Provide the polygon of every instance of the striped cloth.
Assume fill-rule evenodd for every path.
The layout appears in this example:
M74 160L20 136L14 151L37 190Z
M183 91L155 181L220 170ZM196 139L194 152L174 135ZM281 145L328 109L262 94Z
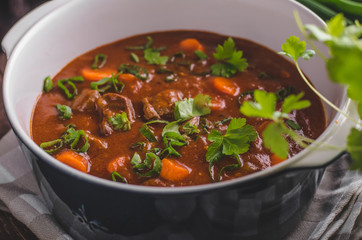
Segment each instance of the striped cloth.
M355 171L349 171L350 160L346 154L327 168L316 194L308 210L304 215L302 220L291 232L285 239L286 240L348 239L357 240L362 239L362 174ZM40 239L48 240L49 239L72 239L59 225L53 217L43 198L40 193L38 186L27 161L24 157L18 145L17 139L11 130L0 140L0 209L5 209L15 216L18 220L22 222Z

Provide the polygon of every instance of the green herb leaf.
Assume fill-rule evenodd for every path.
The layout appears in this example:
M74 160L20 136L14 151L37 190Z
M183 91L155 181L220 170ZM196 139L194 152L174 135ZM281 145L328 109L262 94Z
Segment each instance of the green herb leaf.
M72 115L72 110L69 106L57 104L56 107L56 108L59 113L60 118L64 119L67 120L65 119L70 119Z
M69 127L67 131L63 138L66 145L70 145L70 148L78 152L85 152L88 150L89 146L88 138L83 130L76 130L72 127ZM77 148L77 146L79 142L83 137L84 142L83 146Z
M130 52L130 55L133 61L137 63L139 62L139 58L138 55L132 52L131 54Z
M57 139L48 142L44 142L40 144L40 148L41 148L46 152L49 154L51 154L55 152L61 148L63 147L63 143L62 139Z
M83 77L79 76L70 78L64 79L62 79L57 81L57 86L61 89L63 90L66 95L68 99L72 99L73 97L77 95L77 89L74 83L81 82L85 81L84 80ZM66 86L67 85L69 85L72 91L71 93Z
M203 116L209 114L210 114L211 110L210 108L211 102L211 97L207 95L199 94L194 98L195 99L191 98L182 100L175 103L174 115L176 120L187 120L192 118L196 116Z
M131 160L131 164L133 167L133 169L137 175L139 175L143 177L150 177L159 175L160 172L162 167L162 162L160 158L155 154L151 152L147 153L146 152L146 157L143 163L138 153L135 153Z
M280 51L279 54L285 55L291 58L296 62L300 56L306 60L308 60L316 53L312 50L306 50L306 43L305 41L301 41L300 42L299 37L294 36L290 36L286 41L281 47L283 51Z
M200 131L197 126L192 124L189 122L187 122L182 128L186 135L191 135L200 133Z
M242 58L243 52L236 50L234 40L230 37L224 42L223 46L219 45L217 46L216 51L213 55L215 59L219 60L220 62L215 64L211 66L211 70L213 75L227 77L231 77L235 75L237 71L244 71L248 66L246 59Z
M134 149L138 148L142 151L144 148L146 144L145 142L135 142L137 143L133 143L130 147L130 149Z
M184 137L180 134L179 129L179 128L181 124L181 120L177 120L169 123L165 126L162 133L163 141L165 145L165 149L161 152L161 155L165 153L167 153L166 157L173 155L177 157L181 156L180 153L173 147L176 146L180 147L187 144L187 142Z
M194 53L200 60L206 60L208 58L206 54L203 52L199 50L195 50Z
M141 80L147 80L149 76L149 74L146 68L135 65L129 64L121 64L119 68L117 69L122 73L129 73L135 76Z
M44 92L48 92L53 88L53 84L52 80L50 76L48 76L44 79L43 84L43 90Z
M149 141L152 142L156 142L157 140L157 139L154 135L152 131L148 126L148 125L156 123L166 124L170 123L168 121L160 120L152 120L154 121L150 121L144 124L139 130L144 137Z
M121 174L117 173L119 172L114 171L113 173L112 171L111 177L112 181L113 181L117 182L117 178L120 179L121 182L126 183L127 183L126 177L125 179Z
M112 127L116 130L129 131L131 128L129 120L126 112L122 112L121 114L118 113L108 119L108 121Z
M304 95L304 93L302 92L297 95L291 94L293 95L290 95L286 98L285 99L282 105L282 112L287 114L294 110L297 110L306 108L310 106L310 101L306 100L299 101Z
M93 69L97 69L102 68L105 64L107 60L107 55L103 54L97 54L94 59L94 61L91 67Z
M301 128L301 126L300 126L295 122L291 120L286 120L285 122L288 126L294 130L300 130Z
M239 160L238 154L243 154L249 150L250 143L256 139L257 133L255 129L250 125L246 125L246 118L233 118L230 123L224 136L219 132L217 130L213 129L208 136L208 140L212 142L207 149L206 157L206 161L209 162L209 172L212 177L211 167L217 162L221 160L224 155L231 155L235 157ZM233 169L238 166L241 167L240 161L237 165L232 164L222 169L218 176L222 175L222 172L228 169Z
M283 158L287 158L289 150L289 145L284 136L286 132L282 124L271 122L265 129L262 134L264 143L264 145L268 148L274 153L278 155L279 157Z
M276 97L274 93L268 93L264 91L260 90L255 90L254 92L254 96L255 102L248 101L244 101L240 109L241 113L247 116L252 117L258 117L270 119L274 119L274 114L276 107Z
M154 49L149 48L144 50L144 57L148 64L153 64L164 65L166 64L168 60L168 56L161 56L159 51L158 51Z
M90 84L90 88L94 90L96 90L101 93L103 93L113 88L115 92L121 92L125 86L123 82L118 80L118 77L120 73L119 73L116 75L111 77L107 77L100 80L96 82L91 82Z

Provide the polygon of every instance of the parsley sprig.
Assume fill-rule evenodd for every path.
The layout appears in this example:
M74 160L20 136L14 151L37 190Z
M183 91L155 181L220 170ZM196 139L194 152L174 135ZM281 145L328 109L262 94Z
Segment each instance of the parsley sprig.
M334 82L342 85L347 88L347 95L358 104L358 111L360 119L355 119L344 112L327 99L317 90L310 84L301 70L297 60L301 57L308 60L312 52L306 49L304 41L299 41L298 37L292 36L283 44L281 53L293 59L300 74L309 87L325 102L348 119L354 122L356 125L351 131L347 139L347 149L355 161L350 168L354 169L358 169L362 170L362 133L360 120L362 116L362 38L362 25L357 21L351 25L347 26L346 21L343 14L339 14L326 22L326 27L322 29L314 25L308 24L304 26L297 12L294 12L295 18L301 32L315 52L326 62L326 68L330 79ZM330 49L330 57L326 57L316 46L312 40L316 40L325 44Z
M212 75L219 76L227 77L228 78L233 76L239 71L243 71L249 66L245 58L242 58L243 52L239 50L239 51L235 48L235 44L232 38L230 37L224 42L223 46L219 45L217 46L216 51L213 55L215 59L219 60L219 62L211 66Z
M271 120L273 121L265 128L262 134L265 146L282 158L287 158L289 150L289 145L285 136L290 136L295 141L304 147L308 146L304 142L310 143L312 140L297 134L289 128L286 125L284 120L289 119L288 114L294 110L298 110L306 108L310 106L310 102L307 100L301 100L304 94L302 92L297 95L292 94L285 98L284 103L283 101L281 111L276 110L277 97L275 93L270 93L260 90L254 90L254 101L245 101L241 106L240 110L242 114L251 117L258 117Z
M221 175L224 171L229 170L235 169L241 167L242 163L239 155L244 153L249 150L250 143L256 139L257 134L254 128L250 125L246 125L246 118L233 118L230 122L226 132L223 136L218 130L213 129L208 136L208 140L213 143L208 146L206 156L206 160L209 164L209 172L211 177L214 181L218 181ZM212 171L212 166L221 160L225 155L230 156L234 156L238 163L224 166L221 170L217 175L216 180Z

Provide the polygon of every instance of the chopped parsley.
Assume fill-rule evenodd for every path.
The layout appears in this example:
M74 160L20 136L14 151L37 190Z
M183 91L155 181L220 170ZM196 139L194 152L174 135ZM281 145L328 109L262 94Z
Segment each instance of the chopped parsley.
M69 106L57 104L56 107L57 110L59 114L59 117L65 120L68 119L70 119L72 115L72 110Z
M243 52L235 49L235 44L232 38L229 37L224 43L223 46L219 45L217 46L216 51L213 55L216 60L219 60L219 62L211 66L212 75L226 77L228 78L233 76L239 71L243 71L249 66L245 58L242 58Z
M126 112L122 112L121 114L118 113L108 119L109 124L116 130L129 131L131 128L129 120Z

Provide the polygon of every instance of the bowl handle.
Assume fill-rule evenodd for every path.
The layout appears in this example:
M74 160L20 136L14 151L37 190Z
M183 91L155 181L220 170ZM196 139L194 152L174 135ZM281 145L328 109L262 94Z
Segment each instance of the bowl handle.
M328 132L326 132L319 138L321 142L315 142L308 147L309 150L305 151L303 155L299 158L300 160L296 161L287 167L292 169L299 168L313 168L324 167L331 163L342 154L346 151L346 146L347 136L349 135L351 128L357 125L350 120L340 114L337 118L335 118L328 128L327 127ZM349 99L348 99L343 111L354 118L359 120L356 103Z
M39 20L44 16L59 6L71 1L67 0L53 0L45 3L41 5L35 9L31 11L19 20L9 31L2 40L1 45L3 50L6 54L8 58L9 58L14 48L19 41L28 30Z

